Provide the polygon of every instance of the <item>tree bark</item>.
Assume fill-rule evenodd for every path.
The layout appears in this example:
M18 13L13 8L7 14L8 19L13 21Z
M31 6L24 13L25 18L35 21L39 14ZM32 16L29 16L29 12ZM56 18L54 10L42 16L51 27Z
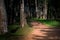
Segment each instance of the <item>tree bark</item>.
M27 23L26 22L26 18L24 17L26 17L24 13L24 0L22 0L20 12L20 26L23 28Z
M4 33L8 32L7 27L7 18L6 15L7 17L6 12L4 2L4 0L0 0L0 34L6 34Z
M43 11L43 19L47 19L47 2L48 1L44 0Z

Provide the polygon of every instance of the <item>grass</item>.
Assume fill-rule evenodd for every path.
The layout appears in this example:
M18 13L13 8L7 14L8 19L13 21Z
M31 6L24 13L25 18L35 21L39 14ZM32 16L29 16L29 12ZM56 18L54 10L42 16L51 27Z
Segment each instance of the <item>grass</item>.
M36 21L37 20L44 20L46 19L38 18L31 18L30 20Z
M20 25L9 25L8 29L10 30L8 31L12 31L12 30L17 28L18 27L17 31L14 33L10 33L13 35L25 35L29 34L32 30L32 28L28 25L24 26L26 27L21 28Z
M32 28L27 25L26 26L22 28L18 25L9 25L8 30L9 28L9 33L4 35L0 35L0 40L6 40L7 36L8 38L13 36L17 37L15 36L22 36L20 35L24 36L28 35L32 30ZM17 28L18 27L20 28L18 29L17 30L15 33L11 33L10 31Z
M15 32L17 33L11 33L14 35L26 35L30 33L33 29L27 25L28 26L22 27L24 28L20 28Z
M55 27L59 25L60 21L52 20L48 20L42 19L38 18L40 19L34 18L33 18L30 20L37 21L50 27Z
M56 27L59 23L58 21L52 20L42 20L38 21L48 26L52 27Z
M18 25L9 25L8 28L9 32L10 31L17 28L18 27L20 26Z

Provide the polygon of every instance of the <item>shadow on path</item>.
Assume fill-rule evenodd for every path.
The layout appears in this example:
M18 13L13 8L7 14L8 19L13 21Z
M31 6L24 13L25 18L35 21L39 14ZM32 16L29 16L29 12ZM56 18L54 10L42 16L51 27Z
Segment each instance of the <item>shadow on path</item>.
M34 35L33 38L34 40L60 40L60 29L56 28L49 27L45 25L40 23L38 26L36 26L34 25L33 28L35 28L35 30L36 30L33 34ZM36 31L38 31L36 32ZM34 23L35 24L35 23ZM33 24L32 24L33 25Z
M33 29L31 33L29 35L25 36L10 36L6 39L9 40L60 40L60 29L59 28L55 28L49 27L45 25L38 22L32 22L31 24Z

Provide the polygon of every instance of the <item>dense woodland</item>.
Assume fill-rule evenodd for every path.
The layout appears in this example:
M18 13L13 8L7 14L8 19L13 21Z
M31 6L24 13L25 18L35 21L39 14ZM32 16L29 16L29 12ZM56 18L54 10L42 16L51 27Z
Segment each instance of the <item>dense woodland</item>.
M60 20L60 0L0 0L0 35L1 33L5 34L3 33L8 32L8 26L14 24L18 23L18 26L19 24L22 29L25 25L27 25L30 20L30 19L35 18L39 19L40 17L40 19L51 20Z

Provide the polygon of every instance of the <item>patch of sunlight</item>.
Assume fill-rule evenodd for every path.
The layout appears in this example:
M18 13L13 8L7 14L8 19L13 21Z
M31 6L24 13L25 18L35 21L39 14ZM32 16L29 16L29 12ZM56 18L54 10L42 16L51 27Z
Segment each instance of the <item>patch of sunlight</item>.
M44 24L50 27L56 27L60 22L55 20L47 20L40 18L32 18L31 20L39 22Z
M52 27L56 27L59 23L58 21L39 21L42 23L48 26Z
M39 20L45 20L47 19L39 18L31 18L30 20L36 21Z
M56 27L59 23L55 21L51 22L45 23L44 24L51 27Z
M39 18L39 20L45 20L47 19Z
M19 28L16 33L13 33L13 35L26 35L30 33L30 31L31 33L33 29L31 27L27 26L26 26L22 28Z

